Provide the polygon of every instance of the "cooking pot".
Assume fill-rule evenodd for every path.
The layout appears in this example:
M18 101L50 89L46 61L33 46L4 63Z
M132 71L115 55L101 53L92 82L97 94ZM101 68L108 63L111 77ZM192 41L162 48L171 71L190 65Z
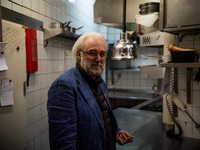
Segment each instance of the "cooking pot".
M55 28L60 29L60 28L64 29L65 24L70 25L68 24L72 21L63 23L57 22L52 22L51 24L51 28Z
M78 28L70 27L70 31L71 33L75 33L76 31L77 30L78 30L84 27L85 26L82 26Z
M55 28L60 29L58 28L63 28L63 24L58 22L52 22L51 24L51 28Z
M69 24L72 22L70 21L66 23L65 22L64 29L64 30L69 31L70 31L71 26L70 28Z

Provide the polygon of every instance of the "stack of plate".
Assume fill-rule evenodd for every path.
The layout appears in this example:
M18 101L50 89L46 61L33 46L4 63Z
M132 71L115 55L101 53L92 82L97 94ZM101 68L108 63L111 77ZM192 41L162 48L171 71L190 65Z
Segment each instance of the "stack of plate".
M140 15L144 15L156 12L159 12L159 3L155 2L147 2L149 3L144 3L139 5L139 9L140 9L139 13Z

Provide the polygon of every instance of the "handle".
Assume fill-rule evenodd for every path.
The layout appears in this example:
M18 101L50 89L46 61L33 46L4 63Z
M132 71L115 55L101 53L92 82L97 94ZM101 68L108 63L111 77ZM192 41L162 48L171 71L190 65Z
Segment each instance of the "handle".
M65 21L64 26L68 27L66 26L70 26L68 25L73 21L68 21L70 22L66 22Z
M85 26L82 26L76 29L77 30L78 30L84 27Z
M192 74L191 76L192 70L191 68L187 68L187 103L190 104L192 103L192 92L191 94L192 88L192 84L191 79L192 81Z

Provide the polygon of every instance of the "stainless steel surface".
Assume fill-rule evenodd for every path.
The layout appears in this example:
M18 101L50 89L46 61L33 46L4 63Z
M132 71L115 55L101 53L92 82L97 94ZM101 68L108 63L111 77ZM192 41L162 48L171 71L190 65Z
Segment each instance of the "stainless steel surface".
M148 100L133 107L131 108L134 109L139 109L154 102L159 100L163 98L161 97L163 96L159 95L155 97Z
M199 29L200 25L200 15L198 15L200 12L199 5L200 7L200 1L198 0L194 0L190 1L186 0L161 0L160 3L160 22L159 20L160 29L165 31L174 32L179 32L182 30L186 30Z
M128 37L128 33L125 32L121 33L120 38L120 40L114 45L113 50L113 54L112 59L115 60L121 60L132 59L137 58L136 48L134 44L129 41Z
M94 22L97 23L105 25L122 29L122 25L123 19L122 21L123 4L123 0L96 0L95 4L94 5ZM136 24L135 23L135 15L139 15L139 5L142 3L150 2L154 1L155 2L159 2L159 0L127 0L127 9L126 22L128 26L127 25L127 30L129 30L131 29L129 25L132 23Z
M149 100L158 96L160 95L157 93L155 93L151 90L138 90L122 89L108 89L108 92L109 98L118 98L123 99L121 98L132 99L136 99Z
M13 22L19 24L23 25L30 28L37 30L43 30L43 22L33 18L27 16L12 10L1 6L2 15L2 19Z
M132 135L134 136L134 140L133 143L129 143L125 145L121 146L117 144L117 150L199 150L200 148L200 143L199 145L200 140L196 139L189 138L183 137L176 139L171 139L166 136L166 132L172 126L166 126L166 125L162 123L162 113L158 112L140 110L123 108L118 108L113 111L115 115L118 122L119 127L127 131Z
M3 42L2 27L2 13L1 0L0 1L0 42Z
M192 69L191 68L187 68L187 104L192 104Z

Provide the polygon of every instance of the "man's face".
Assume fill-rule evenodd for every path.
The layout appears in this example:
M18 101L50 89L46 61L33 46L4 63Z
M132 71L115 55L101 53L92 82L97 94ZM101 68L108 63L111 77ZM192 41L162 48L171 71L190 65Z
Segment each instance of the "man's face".
M104 42L100 39L93 37L88 37L85 41L83 47L84 48L80 51L79 49L78 53L80 66L94 79L96 78L96 76L100 74L104 68L105 67L106 55L106 46Z

